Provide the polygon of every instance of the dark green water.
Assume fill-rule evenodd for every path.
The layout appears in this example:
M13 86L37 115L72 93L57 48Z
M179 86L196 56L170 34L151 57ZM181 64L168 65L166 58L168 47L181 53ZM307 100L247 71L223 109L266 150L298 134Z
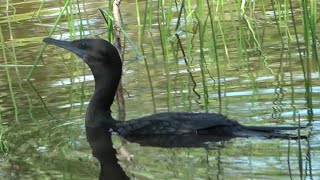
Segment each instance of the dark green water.
M313 108L307 106L305 85L296 43L282 49L278 32L276 28L271 7L266 8L269 15L263 16L257 4L255 27L256 34L262 42L261 49L267 59L263 59L256 49L252 39L245 37L246 49L239 49L237 43L239 39L236 33L240 29L232 4L225 4L225 14L221 20L226 47L222 42L222 35L218 35L218 52L220 75L218 79L216 62L209 56L212 51L210 41L205 41L204 56L207 61L203 70L209 101L207 107L204 101L204 91L201 72L199 43L194 40L190 65L193 78L197 84L196 91L201 96L200 100L192 90L192 84L180 51L176 51L176 42L169 37L169 58L167 77L163 60L156 18L152 25L156 56L153 59L149 39L144 44L152 81L154 98L152 98L144 61L137 59L133 48L127 43L124 66L123 85L127 93L125 93L127 120L156 112L177 111L190 111L203 112L206 108L211 112L219 112L243 124L258 125L297 125L299 117L302 124L310 127L302 132L309 136L308 141L269 140L257 138L239 138L208 148L176 148L172 149L149 147L142 147L137 144L131 143L125 145L126 150L133 155L132 162L122 158L121 163L130 176L134 175L138 179L318 179L320 175L320 128L319 124L320 110L320 79L315 62L311 80L313 87L311 92ZM32 75L30 85L25 79L43 45L42 40L52 28L63 2L46 1L38 19L34 14L39 8L40 1L10 1L9 11L6 13L6 1L0 0L0 24L6 46L1 45L0 66L0 131L3 144L7 146L9 151L0 155L0 179L97 179L99 171L98 163L91 155L91 151L85 139L84 118L86 107L93 91L93 78L87 66L71 53L51 46L47 47L40 63ZM99 7L107 8L108 2L87 1L80 6L86 37L107 37L106 26L97 9ZM137 21L133 2L122 2L123 28L134 42L138 42ZM74 20L75 32L70 34L66 17L63 17L53 37L62 39L79 38L79 20ZM302 30L299 6L295 5L298 30ZM119 149L121 144L118 137L114 137L115 147ZM218 80L221 88L221 99L218 98ZM140 2L140 13L143 13L144 2ZM182 40L188 39L189 34L183 34ZM114 117L117 117L117 109L114 105ZM173 17L172 24L174 30L176 20ZM75 18L79 17L75 6ZM249 29L244 33L249 37ZM247 52L240 55L241 50ZM301 39L304 34L298 34Z

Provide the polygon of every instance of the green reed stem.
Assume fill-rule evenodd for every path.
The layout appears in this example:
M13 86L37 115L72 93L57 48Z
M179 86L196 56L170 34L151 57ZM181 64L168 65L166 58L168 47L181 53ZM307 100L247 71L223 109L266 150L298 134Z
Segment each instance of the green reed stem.
M7 80L9 88L10 94L14 109L15 119L16 122L19 122L18 112L18 108L16 102L12 84L10 72L8 67L5 67L7 78ZM6 46L2 31L1 24L0 26L0 38L2 49L2 53L5 65L6 64L8 63L5 47L7 47Z
M308 112L309 117L312 117L313 113L312 93L312 81L311 77L312 69L312 49L310 44L311 40L310 37L309 18L308 11L309 13L308 2L307 0L303 0L301 4L303 9L302 15L303 19L304 35L304 41L306 48L306 56L305 61L306 67L305 65L306 71L306 76L305 85L306 93L305 97L307 102Z
M220 31L223 44L224 48L225 56L228 62L229 60L229 56L228 49L225 39L224 31L223 31L220 19L219 17L217 20L217 26L219 27L219 31ZM208 6L209 16L211 16L211 12L209 11L211 11L209 5ZM217 8L220 6L217 6L216 11L217 15L219 13L219 9ZM209 17L211 20L209 21L212 21L212 19L213 18ZM213 43L216 44L215 42ZM215 41L217 40L213 40ZM207 1L208 3L208 0ZM211 28L212 30L212 27Z
M189 81L188 83L190 84L190 80L192 84L192 89L195 95L197 96L198 100L202 97L200 95L196 90L197 84L192 74L192 71L189 62L188 57L185 50L184 50L181 39L178 32L180 27L181 17L182 19L182 13L185 9L185 5L184 0L181 5L181 7L179 11L178 20L175 29L175 35L177 39L177 45L179 50L180 48L184 61L184 62L186 66L189 77L188 79ZM185 19L186 21L186 16ZM178 66L178 63L177 64Z
M153 16L153 0L149 0L149 7L148 5L149 13L149 17L148 15L149 21L149 32L152 32ZM147 5L146 6L147 8Z
M158 20L158 24L160 35L160 39L162 51L163 59L165 68L165 72L167 83L167 102L168 110L171 111L172 107L172 96L171 92L172 88L169 68L168 55L168 49L167 36L168 30L166 26L167 22L166 21L166 17L164 7L164 2L159 0L158 3L158 10L157 8L158 13L157 20Z
M292 22L293 26L295 35L296 42L298 49L299 53L300 63L302 67L302 69L301 67L303 73L304 79L305 81L307 77L306 76L305 67L302 55L302 50L300 46L299 38L298 37L298 33L296 25L295 17L294 15L293 8L291 0L289 0L289 3L291 12L291 16L293 23Z
M292 180L292 174L290 160L290 154L291 142L289 139L288 141L287 156L287 161L288 169L288 173Z
M157 61L157 55L156 55L153 35L153 1L151 0L149 0L149 7L148 5L149 13L148 17L149 21L149 25L148 23L149 28L148 33L151 47L152 59L153 61Z
M302 154L301 141L302 140L298 139L298 152L299 170L300 178L301 180L305 179L303 177L304 172L303 174L303 163ZM298 126L301 127L300 120L300 114L298 114ZM301 133L300 135L300 129L298 129L298 135L300 138Z
M287 38L287 43L289 49L291 47L289 47L291 44L291 40L293 39L291 35L290 28L289 23L290 25L289 13L290 15L290 8L289 1L287 0L285 2L285 13L284 17L285 25L286 30L285 30Z
M29 72L26 78L29 81L34 71L39 63L40 60L45 49L47 45L45 43L40 50L40 51L37 56L35 62L34 60L33 66ZM70 0L67 0L65 4L64 5L64 6L56 20L53 27L50 32L49 31L48 37L51 37L54 31L57 27L57 26L61 19L70 2Z
M120 27L120 30L121 32L124 36L127 41L128 39L128 42L132 47L139 58L143 57L143 56L139 50L138 46L134 43L130 37L122 27ZM103 9L101 8L99 8L99 10L102 15L108 26L110 26L110 24L113 24L113 19L110 13L109 13ZM108 41L111 42L113 41L113 35L111 39L108 34ZM113 31L113 29L110 30ZM111 34L113 34L112 31Z
M25 95L28 102L30 108L32 108L32 103L29 95L26 91L22 86L22 79L19 72L19 67L16 54L16 49L13 43L11 48L12 54L12 62L15 66L14 67L18 80L18 82L17 83L22 92L24 92ZM10 37L14 37L14 33L12 32L11 21L9 17L8 10L6 13L8 21L8 28L10 36ZM31 118L32 116L32 112L31 114L29 110L29 114ZM11 39L12 41L12 38Z
M205 26L206 23L203 23L202 25L202 21L199 19L198 18L198 23L199 23L198 27L199 31L199 36L200 54L200 70L202 79L202 83L204 95L204 107L206 112L208 112L209 109L208 108L209 101L208 100L208 92L206 80L205 71L206 62L204 53L203 49L205 48L204 45Z
M316 179L315 176L317 177L317 175L313 173L313 155L314 157L313 150L313 142L308 140L307 139L306 145L302 144L301 142L299 143L300 149L302 149L301 145L306 146L307 148L306 156L305 158L307 162L307 166L309 166L305 168L308 169L309 173L310 179ZM309 131L308 137L310 137L310 133L312 133L312 131ZM298 129L299 131L301 130L299 129ZM298 140L301 141L301 139Z
M214 27L214 23L211 10L211 7L209 3L209 0L206 0L208 8L209 17L210 23L212 41L213 45L211 50L214 50L211 52L213 52L211 56L212 56L212 58L216 63L217 74L218 90L218 97L219 103L221 106L221 100L222 102L221 95L221 86L220 77L221 79L220 72L220 68L218 58L217 45L215 31ZM220 30L222 30L221 28L220 26ZM225 42L224 43L225 45Z
M81 93L80 98L80 111L82 111L85 105L84 102L85 104L86 97L84 85L85 79L85 69L87 68L82 68L82 74L84 78L84 80L79 88ZM83 23L83 19L81 14L80 3L79 5L79 0L76 0L77 4L77 8L80 21L79 31L80 33L80 38L84 38L85 36ZM88 26L89 34L91 34L91 30L88 18L85 18L87 22ZM84 15L85 14L87 14L85 7L87 6L83 6ZM85 67L84 63L83 62L82 67Z
M281 26L281 13L282 15L281 10L281 4L280 2L276 2L277 4L277 13L276 11L276 7L275 9L274 2L275 4L274 0L271 0L272 8L273 9L274 19L276 24L279 37L281 41L282 47L284 47L284 42L282 37Z
M320 66L318 54L318 42L317 44L318 38L316 33L317 25L317 0L311 0L310 3L310 9L309 20L310 28L312 43L312 55L314 60L318 67L317 66L319 73L320 71Z
M207 87L205 70L206 68L206 62L204 52L205 45L204 47L205 40L204 38L205 34L206 24L208 18L209 17L204 15L204 5L203 0L199 0L198 2L197 0L197 6L196 15L198 26L197 25L199 37L200 58L200 63L199 61L201 76L202 84L204 96L204 107L206 112L208 112L209 109L208 108L209 101L208 100L208 91Z
M140 17L139 8L139 4L138 0L135 0L136 14L137 21L138 31L138 43L139 45L143 44L141 42L141 24ZM146 9L145 10L146 12Z
M85 16L84 18L86 22L86 28L91 36L92 32L92 29L90 21L90 17L88 15L86 7L88 6L85 6L86 2L87 1L82 1L82 5L84 14ZM84 28L84 26L83 26L80 28ZM82 18L82 17L80 14L81 18ZM83 34L84 36L86 35L84 34ZM82 22L81 24L83 24ZM84 33L84 30L83 31Z
M83 21L80 8L79 1L80 0L76 0L77 4L78 13L80 22L79 30L80 34L80 38L84 38L84 31L83 22L81 21Z
M152 80L150 72L149 67L145 54L144 48L143 46L145 38L145 34L147 22L147 16L148 10L147 12L148 7L148 3L146 0L145 4L145 8L144 19L142 30L141 38L141 42L139 42L140 48L142 52L144 62L147 74L148 79L151 92L151 95L153 107L154 113L156 113L156 106L154 92ZM141 29L138 26L139 30Z
M74 73L73 73L76 68L76 64L74 60L74 58L72 58L72 59L70 62L69 71L68 71L70 83L70 85L68 89L69 95L69 103L71 106L71 108L69 108L69 116L73 108L74 98L74 93L72 92L75 84L74 83L74 77L75 79ZM68 6L68 8L66 8L66 12L68 27L71 39L74 39L76 35L76 30L74 24L75 24L74 20L74 16L73 3L69 3ZM73 53L72 56L75 56Z
M239 45L238 45L240 50L239 53L243 58L246 63L246 64L248 71L248 75L251 81L251 86L254 91L256 91L256 87L255 76L252 70L251 69L249 58L249 55L247 49L247 42L249 45L249 40L252 39L248 37L246 25L248 26L245 18L246 18L245 12L246 13L245 9L246 7L245 6L246 4L242 2L246 2L247 1L238 0L237 4L235 5L237 6L238 18L241 19L238 21L239 25L239 31L237 35L239 35L236 37L239 37ZM266 68L268 69L266 61L264 61ZM244 21L241 20L244 18Z
M40 5L38 9L35 13L36 16L39 16L41 11L43 8L45 1L46 0L42 0Z

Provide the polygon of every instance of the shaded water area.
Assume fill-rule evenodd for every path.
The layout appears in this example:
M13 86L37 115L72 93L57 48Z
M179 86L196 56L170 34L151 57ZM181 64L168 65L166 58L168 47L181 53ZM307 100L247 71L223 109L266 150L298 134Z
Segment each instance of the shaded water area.
M152 33L147 33L143 45L148 66L134 49L139 49L126 41L123 76L122 80L125 91L126 111L126 120L158 112L176 111L211 112L221 113L243 124L250 125L298 125L309 126L301 132L309 137L308 141L253 138L236 138L226 142L209 143L208 148L167 148L145 147L135 143L125 143L117 136L113 137L114 147L122 154L129 153L133 155L129 161L126 156L119 157L120 163L129 176L138 179L320 179L320 122L320 82L318 62L312 61L308 80L312 86L311 90L307 88L292 23L282 28L279 34L271 3L264 7L255 3L254 12L248 15L252 20L255 37L243 20L239 19L235 2L225 2L223 10L215 14L216 32L217 61L216 62L209 23L204 37L199 37L200 32L192 33L192 29L202 28L201 23L196 24L195 20L187 17L180 22L181 26L175 33L179 35L188 57L189 69L186 65L174 34L178 13L178 7L164 7L175 12L168 23L172 27L167 30L173 35L161 40L157 18L157 1L153 1L153 18L149 28ZM93 77L87 66L76 56L64 50L50 46L46 47L40 62L31 77L31 83L26 82L26 78L43 46L42 39L47 37L63 6L64 2L46 1L39 12L41 1L7 1L0 0L0 26L4 41L1 45L0 66L0 135L1 149L4 153L0 154L0 179L98 179L99 163L93 158L85 136L84 120L85 110L94 88ZM76 39L82 37L97 37L108 39L107 26L98 10L99 6L108 10L108 2L90 0L71 6L72 16L63 16L52 37L59 39ZM123 28L135 44L141 41L137 23L135 4L132 0L121 4ZM297 4L293 4L293 9L298 39L303 42L302 8ZM187 9L196 12L199 19L206 17L207 11L200 12L194 1ZM145 2L140 0L139 5L141 18L144 13ZM212 11L221 6L213 0ZM168 47L165 52L160 45L165 41ZM118 117L116 104L113 108L114 117ZM302 42L300 46L305 55L305 46ZM148 78L147 70L149 70L152 86ZM203 18L202 23L210 21ZM255 41L261 42L259 48ZM73 22L67 21L74 18Z

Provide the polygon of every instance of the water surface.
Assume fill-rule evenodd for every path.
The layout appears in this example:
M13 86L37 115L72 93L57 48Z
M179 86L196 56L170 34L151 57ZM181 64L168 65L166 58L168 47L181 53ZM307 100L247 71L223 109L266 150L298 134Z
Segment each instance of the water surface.
M127 42L124 64L123 85L125 89L126 113L128 119L159 112L175 111L218 112L247 125L297 125L299 121L310 128L302 132L311 137L307 140L295 141L274 139L270 140L258 138L236 138L227 142L213 143L207 148L166 148L144 147L134 143L124 144L126 150L133 155L132 162L122 158L121 163L129 176L139 179L318 179L320 174L319 154L320 150L319 116L320 89L319 72L311 73L313 109L307 106L305 84L296 43L292 43L289 47L282 48L270 4L267 16L262 16L261 7L256 5L257 34L263 43L261 48L267 60L263 61L256 49L253 41L246 42L246 56L240 55L236 31L240 28L237 20L234 6L230 3L225 5L225 15L221 18L224 35L228 50L228 57L220 37L218 44L218 52L220 75L218 78L216 62L211 57L210 43L205 45L204 54L206 61L206 67L201 69L199 43L194 41L190 66L193 78L197 84L195 89L201 98L192 90L193 85L181 54L177 49L176 40L171 41L176 45L169 48L168 77L166 75L156 18L153 23L153 33L156 56L153 56L148 40L144 44L153 86L153 98L147 76L145 63L137 57L133 47ZM31 84L25 80L43 44L42 39L48 35L59 13L59 9L63 6L63 2L46 1L39 16L34 16L40 5L38 1L10 1L9 11L6 12L6 1L0 1L0 24L5 41L0 58L0 107L1 123L0 130L4 135L3 142L8 145L9 151L0 155L0 179L93 179L98 177L99 169L98 163L91 155L91 151L85 139L84 118L86 107L92 94L94 85L93 78L87 66L76 56L64 50L50 46L46 48L41 61L31 77ZM106 24L96 8L100 7L107 8L109 4L104 1L86 1L79 4L85 37L107 38ZM137 21L133 1L122 2L123 28L134 42L138 44ZM67 17L63 17L58 29L54 33L53 38L70 39L79 38L81 33L78 28L70 34ZM204 103L204 91L201 70L204 71L209 104ZM78 7L74 6L74 25L78 27L80 23ZM297 27L302 29L299 5L295 4L296 9ZM118 137L113 137L115 147L119 149L122 144ZM117 117L117 107L113 106L114 117ZM141 15L143 12L144 2L140 1ZM171 22L174 29L177 19L173 18ZM220 81L221 95L218 91L218 81ZM181 38L191 36L183 33Z

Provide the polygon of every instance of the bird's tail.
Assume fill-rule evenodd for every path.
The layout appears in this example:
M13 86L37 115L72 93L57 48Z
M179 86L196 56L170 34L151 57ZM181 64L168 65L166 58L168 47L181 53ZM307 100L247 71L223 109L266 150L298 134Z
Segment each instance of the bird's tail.
M234 133L235 136L246 137L260 137L271 138L290 139L306 139L307 137L308 136L300 135L300 133L296 134L290 134L283 131L294 130L299 130L304 128L306 127L291 127L285 126L281 127L277 126L278 127L270 126L259 127L255 126L246 126L243 130L235 132Z

